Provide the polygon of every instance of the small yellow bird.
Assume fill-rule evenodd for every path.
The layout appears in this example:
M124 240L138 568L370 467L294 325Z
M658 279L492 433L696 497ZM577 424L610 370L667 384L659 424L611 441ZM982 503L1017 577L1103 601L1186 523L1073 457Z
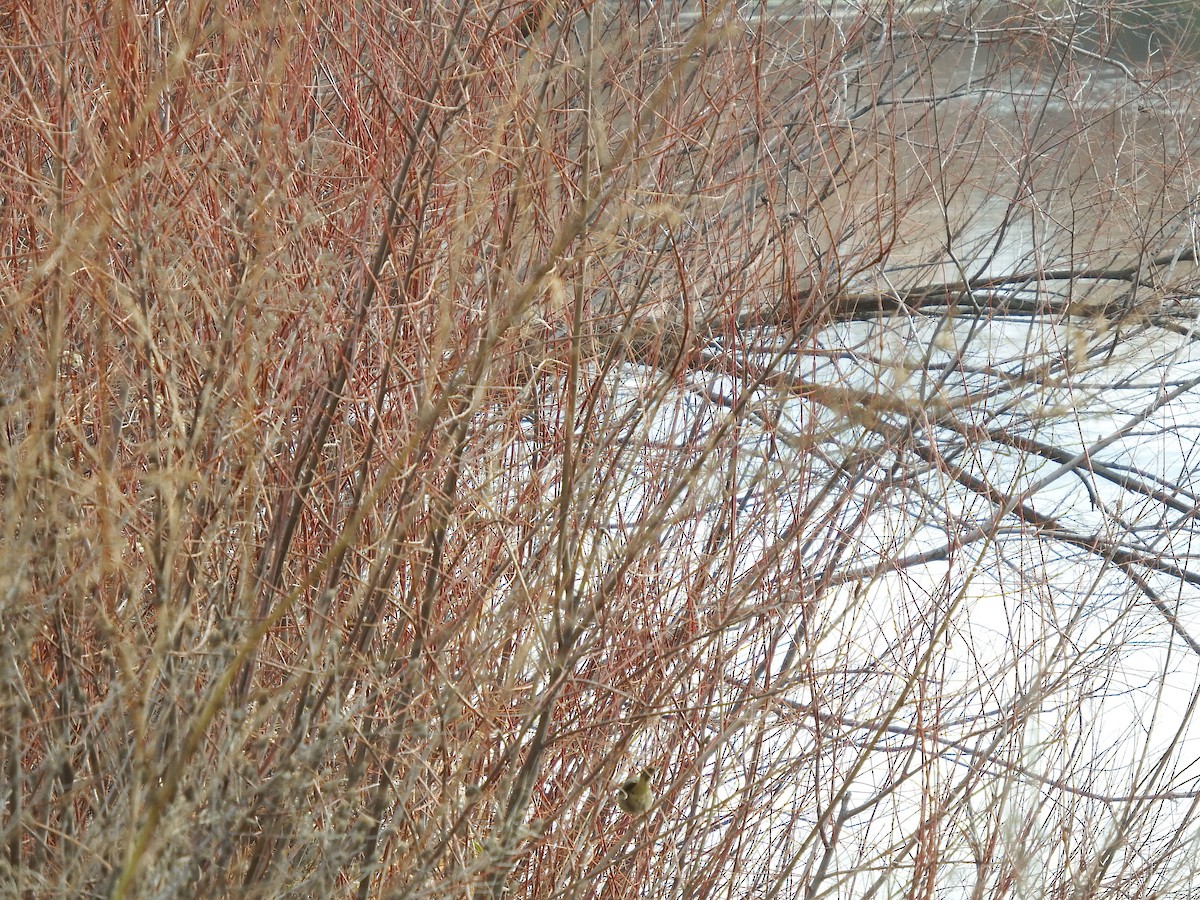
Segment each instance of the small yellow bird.
M617 790L617 802L622 810L632 815L640 815L646 813L656 800L649 784L655 773L654 768L648 767L641 770L636 778L625 781Z

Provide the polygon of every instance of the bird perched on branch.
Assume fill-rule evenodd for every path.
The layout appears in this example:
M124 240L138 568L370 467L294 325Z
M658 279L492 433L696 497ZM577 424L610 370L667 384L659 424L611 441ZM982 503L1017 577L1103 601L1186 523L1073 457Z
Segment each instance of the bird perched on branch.
M621 784L617 791L617 802L622 810L632 815L641 815L648 811L653 804L655 799L649 784L655 775L655 771L651 766L641 770L637 777L628 780Z

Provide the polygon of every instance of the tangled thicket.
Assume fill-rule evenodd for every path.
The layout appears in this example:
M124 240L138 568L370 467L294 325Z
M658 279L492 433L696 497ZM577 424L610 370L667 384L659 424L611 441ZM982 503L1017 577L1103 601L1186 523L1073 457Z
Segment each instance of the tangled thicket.
M1195 389L1194 93L1158 54L1146 68L1114 60L1108 41L1121 6L868 3L832 14L820 5L533 3L12 3L0 8L3 170L0 284L0 881L13 896L404 897L1183 896L1196 829L1188 747L1200 652L1189 625L1200 575L1188 567L1196 510L1188 401ZM644 818L618 811L612 786L652 765L658 802ZM1184 33L1189 6L1163 1L1152 10L1159 33Z

